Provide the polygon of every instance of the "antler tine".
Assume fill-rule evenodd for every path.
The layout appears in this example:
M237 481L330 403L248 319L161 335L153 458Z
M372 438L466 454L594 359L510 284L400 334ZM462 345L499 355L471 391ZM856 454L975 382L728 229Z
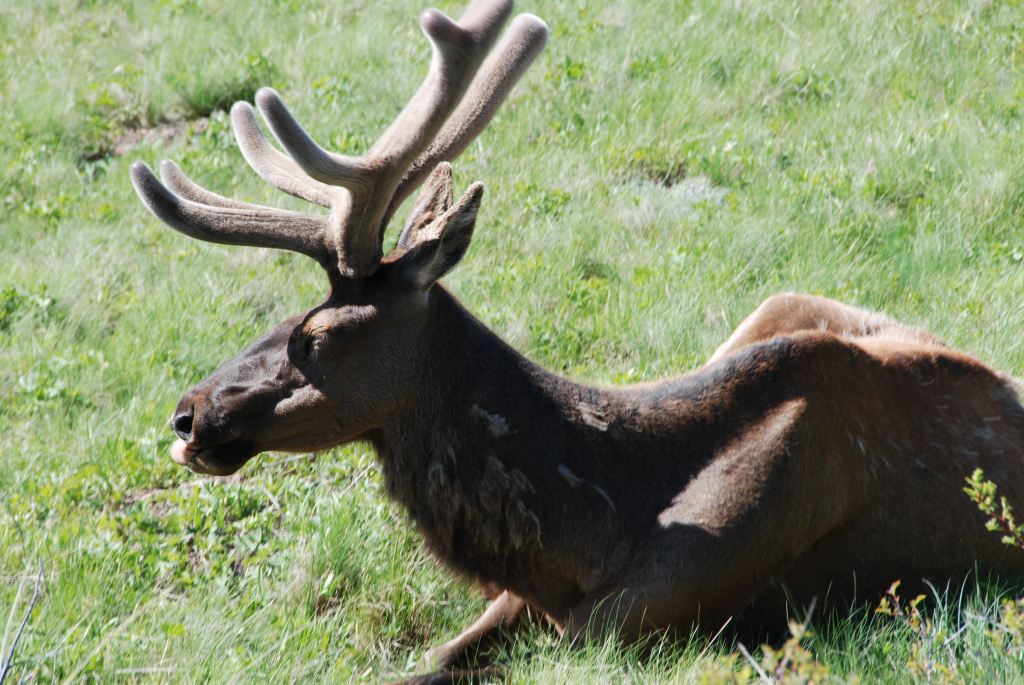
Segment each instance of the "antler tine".
M359 188L366 184L367 169L361 159L326 151L317 144L296 121L275 90L269 87L263 87L258 90L255 96L256 105L276 138L302 170L312 178L322 183L350 188Z
M415 160L395 191L383 220L384 226L403 201L417 188L440 162L453 160L485 129L511 90L546 45L549 31L544 21L532 14L523 14L516 17L505 36L483 64L457 109L452 114L431 146Z
M194 184L173 164L165 163L162 170L167 178L188 197L199 199L199 202L176 195L157 179L147 165L142 162L134 162L130 171L133 184L142 201L153 214L173 228L194 238L216 243L278 248L298 252L313 258L330 271L336 270L336 257L325 241L326 225L325 219L305 214L244 203L221 197Z
M371 160L393 158L403 174L418 154L429 145L463 95L512 9L511 0L496 3L478 2L471 3L458 24L437 9L429 9L421 15L421 29L432 44L433 58L427 77L405 107L376 142L367 155Z
M351 195L351 202L335 208L331 221L339 252L339 268L345 275L364 276L376 269L381 252L382 221L395 190L410 165L429 145L459 102L511 11L512 0L473 0L458 24L438 10L427 10L421 17L421 28L433 47L433 59L425 80L406 106L366 154L357 158L325 151L301 128L275 91L266 87L257 93L256 103L275 136L303 171L318 182L345 187Z
M266 181L276 188L294 196L324 207L331 207L338 202L338 192L336 188L315 180L309 176L290 158L280 152L267 140L259 126L254 111L248 103L241 101L234 104L231 110L231 121L236 140L243 155L252 168Z
M203 204L213 207L218 207L248 210L251 206L246 203L225 197L201 187L186 176L182 170L173 162L169 160L163 160L160 164L159 168L161 180L171 191L180 197L199 204Z

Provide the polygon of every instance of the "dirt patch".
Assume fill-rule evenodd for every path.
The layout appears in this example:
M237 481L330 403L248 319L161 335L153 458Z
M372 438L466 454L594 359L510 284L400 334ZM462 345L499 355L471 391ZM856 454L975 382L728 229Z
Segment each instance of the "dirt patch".
M647 158L641 158L634 161L631 165L634 177L651 182L667 188L672 187L684 181L687 175L687 167L685 162L658 160Z
M128 152L142 145L155 144L162 146L166 146L184 139L187 135L201 133L208 129L209 123L206 117L194 119L181 119L164 122L151 127L127 129L114 141L111 153L115 156L122 156Z
M116 509L123 509L139 502L148 502L156 514L176 506L172 503L159 499L164 495L171 493L212 486L216 484L235 484L243 482L249 478L239 473L230 476L222 477L206 477L187 481L171 486L161 487L141 488L127 491L121 499L116 503Z
M210 565L210 560L206 552L197 547L195 543L195 534L190 534L186 539L186 547L187 565L189 569L193 574L198 575L202 574Z

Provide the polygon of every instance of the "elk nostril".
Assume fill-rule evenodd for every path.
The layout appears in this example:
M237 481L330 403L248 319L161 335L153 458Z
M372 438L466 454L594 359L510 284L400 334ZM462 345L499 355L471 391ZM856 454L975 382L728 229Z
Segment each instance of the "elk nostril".
M187 411L180 413L173 417L172 422L172 427L175 433L183 440L187 442L191 436L193 421L193 408L190 407Z

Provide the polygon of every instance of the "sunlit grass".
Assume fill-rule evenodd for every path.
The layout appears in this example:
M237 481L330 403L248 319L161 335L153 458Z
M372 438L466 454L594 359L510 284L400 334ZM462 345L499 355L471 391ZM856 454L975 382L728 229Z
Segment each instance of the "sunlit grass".
M326 287L321 273L299 256L202 244L170 231L145 212L128 183L128 163L171 157L204 185L242 199L295 207L244 166L221 107L265 83L279 90L314 136L330 148L359 153L396 113L425 71L429 51L414 22L422 2L199 2L77 3L15 0L0 6L0 514L0 620L24 610L38 561L45 565L45 588L13 660L17 678L178 682L367 681L409 673L425 647L454 633L480 610L482 601L423 554L404 514L382 497L369 450L361 445L295 461L265 454L228 483L201 482L169 463L166 420L180 393L281 318L318 302ZM1024 374L1024 161L1024 29L1019 2L565 2L519 0L553 27L548 48L488 130L455 165L459 187L481 178L488 189L474 245L446 283L472 311L525 353L554 370L602 384L648 380L696 367L763 298L782 289L818 293L879 310L924 328L1012 374ZM729 640L668 642L637 652L604 642L574 649L533 627L504 650L514 682L701 682L736 651ZM864 609L834 628L817 627L806 645L841 680L860 673L863 682L911 682L904 667L915 637ZM1021 682L1021 657L1003 654L985 636L998 592L971 587L965 600L941 600L934 616L949 631L960 672L973 682ZM171 140L149 135L128 151L126 133L182 121Z

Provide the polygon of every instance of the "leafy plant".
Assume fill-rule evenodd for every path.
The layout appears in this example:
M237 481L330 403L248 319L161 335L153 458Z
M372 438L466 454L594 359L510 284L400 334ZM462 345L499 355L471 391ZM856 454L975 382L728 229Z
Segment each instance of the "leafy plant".
M959 672L957 659L950 636L921 611L920 606L927 597L922 593L909 600L903 599L898 592L902 581L893 582L875 610L876 614L890 617L909 631L913 637L907 668L914 677L928 683L941 683L945 685L955 685L964 682L964 678Z
M1017 524L1013 508L1005 496L999 495L995 483L986 479L984 471L978 468L967 479L967 486L963 489L981 511L990 517L985 524L988 531L1002 534L1002 540L1004 544L1024 549L1024 525ZM1001 600L999 620L993 622L987 634L994 645L1009 655L1020 655L1024 650L1024 598L1013 599L1009 598Z
M967 480L968 485L963 490L978 507L981 511L990 517L985 525L987 531L1002 533L1002 543L1024 549L1024 525L1017 524L1012 506L1005 496L998 495L996 483L986 480L984 472L981 468L975 470Z
M61 314L55 299L47 295L45 287L41 288L35 292L25 292L13 285L8 285L0 288L0 333L6 332L17 318L30 315L37 316L42 322L48 322L59 318Z
M760 674L766 677L772 682L784 685L821 685L830 681L829 669L817 661L814 654L803 643L811 634L809 629L810 617L802 623L791 620L789 624L790 637L781 647L774 649L766 644L761 647L762 657Z

